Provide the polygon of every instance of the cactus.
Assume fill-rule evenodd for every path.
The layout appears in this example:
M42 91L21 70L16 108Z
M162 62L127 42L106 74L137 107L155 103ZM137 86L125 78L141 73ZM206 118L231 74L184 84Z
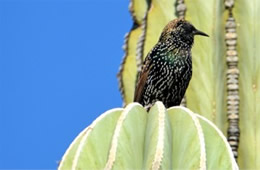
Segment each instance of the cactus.
M131 30L125 37L125 45L124 47L125 55L121 65L122 65L119 70L118 78L120 79L119 83L120 89L124 99L124 102L127 104L133 101L134 91L137 74L137 73L136 50L138 41L142 33L142 26L141 24L146 13L148 6L146 0L138 0L134 1L131 1L130 5L129 7L132 14L133 22L134 22L133 26ZM142 64L140 63L140 61L138 65Z
M142 106L136 103L132 103L123 109L113 109L103 114L99 117L88 127L80 133L70 146L64 155L60 164L59 170L72 169L207 169L238 169L230 147L221 131L211 122L205 118L192 112L188 109L183 107L173 107L166 110L164 106L161 102L157 102L150 110L148 114Z
M260 104L259 106L260 100L260 59L258 55L260 52L260 34L258 30L260 30L260 25L258 21L258 17L260 14L260 1L256 0L248 1L237 0L233 10L234 14L233 14L237 22L237 33L238 38L237 42L239 62L238 67L240 73L239 84L239 92L240 100L239 113L240 117L239 121L240 129L240 141L238 153L238 161L240 165L241 169L260 169Z
M259 89L260 79L260 60L257 55L259 50L260 38L258 18L260 14L260 2L256 0L248 1L236 0L199 0L193 1L185 0L165 0L161 1L157 0L145 1L141 1L148 6L145 15L143 11L143 19L139 25L142 30L135 46L135 51L131 51L136 57L136 64L131 64L123 63L119 77L121 81L121 92L123 92L123 98L126 104L131 103L135 85L135 80L130 83L122 80L129 75L124 68L128 67L128 70L136 70L136 75L144 58L159 38L160 33L167 22L174 18L180 17L188 20L198 28L209 34L210 38L206 40L197 39L193 49L193 76L186 94L184 105L213 122L226 135L233 152L241 169L260 169L260 104L260 93ZM132 15L139 13L137 8L131 10ZM131 0L132 3L141 2L137 0ZM126 48L130 48L131 44L126 44ZM168 8L163 8L165 4ZM127 56L123 59L127 61Z

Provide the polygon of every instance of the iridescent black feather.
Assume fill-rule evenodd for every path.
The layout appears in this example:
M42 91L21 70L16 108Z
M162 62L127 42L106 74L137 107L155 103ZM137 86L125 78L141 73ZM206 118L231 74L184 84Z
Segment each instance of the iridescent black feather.
M192 74L192 65L191 50L193 43L194 39L194 35L198 35L209 36L202 32L197 30L193 25L186 21L182 19L175 19L168 24L164 29L158 42L150 52L146 58L144 62L138 79L136 88L135 93L134 101L139 103L148 108L152 105L157 101L162 101L166 107L166 108L179 105L185 93L191 78Z

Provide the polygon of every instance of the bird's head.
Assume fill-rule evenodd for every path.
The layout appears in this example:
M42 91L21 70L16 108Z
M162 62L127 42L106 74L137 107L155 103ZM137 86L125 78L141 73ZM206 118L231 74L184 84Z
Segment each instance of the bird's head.
M175 41L175 42L178 41L182 42L190 46L192 45L194 40L194 36L197 35L205 36L210 37L205 33L196 29L192 24L187 21L183 19L176 19L171 21L166 25L166 26L163 31L160 38L160 41L163 40L171 39Z

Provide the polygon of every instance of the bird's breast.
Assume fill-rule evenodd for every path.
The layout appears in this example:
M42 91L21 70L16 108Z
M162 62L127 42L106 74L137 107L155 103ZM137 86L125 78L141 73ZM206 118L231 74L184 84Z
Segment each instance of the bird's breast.
M159 59L154 61L154 67L151 71L152 76L153 75L157 75L154 77L158 77L157 81L157 85L163 82L167 84L168 86L172 86L174 84L178 83L178 84L186 81L191 79L192 71L192 64L191 57L175 57L167 56L169 57L161 58Z

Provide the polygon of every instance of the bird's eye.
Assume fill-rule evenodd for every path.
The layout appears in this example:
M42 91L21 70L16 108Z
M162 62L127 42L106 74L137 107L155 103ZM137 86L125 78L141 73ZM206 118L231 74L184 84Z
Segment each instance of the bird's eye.
M190 24L184 24L183 26L184 30L188 33L192 32L195 28Z

